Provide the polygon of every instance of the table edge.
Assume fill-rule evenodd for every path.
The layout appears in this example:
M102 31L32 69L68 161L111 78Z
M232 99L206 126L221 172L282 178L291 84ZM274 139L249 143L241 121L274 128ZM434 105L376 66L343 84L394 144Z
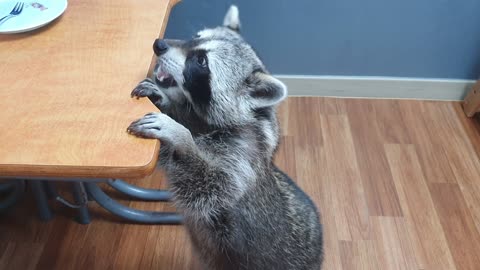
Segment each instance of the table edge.
M160 141L156 140L155 149L151 158L145 165L117 167L119 166L81 166L59 165L39 165L17 164L0 164L0 175L2 178L15 177L30 177L81 178L121 178L125 179L146 177L152 174L155 168L159 157Z

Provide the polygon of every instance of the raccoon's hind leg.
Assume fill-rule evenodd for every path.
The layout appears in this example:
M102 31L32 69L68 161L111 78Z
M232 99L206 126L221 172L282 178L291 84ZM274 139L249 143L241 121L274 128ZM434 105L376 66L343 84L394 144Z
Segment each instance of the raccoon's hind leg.
M131 98L135 97L138 99L142 97L148 97L156 106L158 108L161 110L165 110L170 102L168 96L164 94L155 82L152 79L148 78L142 81L135 87L131 93Z

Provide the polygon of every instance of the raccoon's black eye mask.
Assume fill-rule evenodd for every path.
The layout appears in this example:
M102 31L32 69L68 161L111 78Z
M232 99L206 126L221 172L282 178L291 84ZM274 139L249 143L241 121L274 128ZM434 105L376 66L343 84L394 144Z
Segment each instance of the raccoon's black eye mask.
M193 102L197 104L201 104L206 105L210 103L212 92L210 82L210 70L208 66L208 61L207 52L204 50L195 50L188 53L183 74L185 81L183 85L185 90L189 92Z

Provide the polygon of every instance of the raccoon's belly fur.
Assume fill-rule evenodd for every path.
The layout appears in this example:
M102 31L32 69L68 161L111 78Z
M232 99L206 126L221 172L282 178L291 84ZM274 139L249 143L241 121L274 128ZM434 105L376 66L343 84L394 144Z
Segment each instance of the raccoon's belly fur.
M205 269L219 270L252 269L272 270L293 269L319 269L323 258L323 241L319 215L313 203L304 192L299 189L291 179L277 168L273 168L271 173L245 194L239 202L229 209L225 209L211 218L210 222L201 222L187 215L185 222L193 244L202 261L205 265Z

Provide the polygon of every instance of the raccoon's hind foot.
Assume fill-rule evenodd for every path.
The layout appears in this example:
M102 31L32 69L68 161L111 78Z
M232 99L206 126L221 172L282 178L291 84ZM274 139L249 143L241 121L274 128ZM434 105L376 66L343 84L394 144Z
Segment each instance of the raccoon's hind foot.
M194 146L195 145L191 134L189 130L165 114L161 113L150 113L131 123L127 130L127 132L136 136L144 138L150 138L157 139L172 146L177 149L186 149Z

